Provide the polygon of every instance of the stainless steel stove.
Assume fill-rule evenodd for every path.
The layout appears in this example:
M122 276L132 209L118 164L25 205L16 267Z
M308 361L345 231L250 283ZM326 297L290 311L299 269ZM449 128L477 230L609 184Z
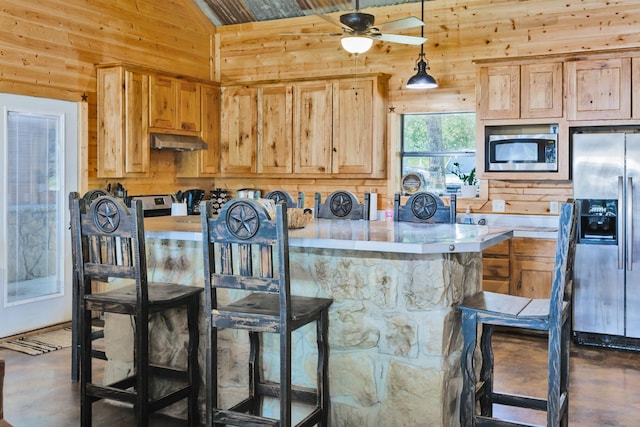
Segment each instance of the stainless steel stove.
M171 195L140 195L138 196L131 196L131 200L141 200L142 202L144 217L170 216L173 199Z

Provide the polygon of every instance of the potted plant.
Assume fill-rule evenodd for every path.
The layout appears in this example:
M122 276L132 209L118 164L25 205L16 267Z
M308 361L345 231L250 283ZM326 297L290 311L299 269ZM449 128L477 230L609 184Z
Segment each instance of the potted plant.
M462 173L460 169L460 165L457 161L453 163L454 168L451 172L456 176L462 181L461 190L461 197L466 198L472 198L476 197L477 189L477 184L476 171L475 167L471 169L468 174Z

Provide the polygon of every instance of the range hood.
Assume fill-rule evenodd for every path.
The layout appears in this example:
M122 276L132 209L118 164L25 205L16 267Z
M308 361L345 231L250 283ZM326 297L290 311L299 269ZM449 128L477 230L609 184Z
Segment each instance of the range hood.
M156 149L163 149L179 151L187 151L207 149L207 145L199 136L183 135L167 134L151 133L151 148Z

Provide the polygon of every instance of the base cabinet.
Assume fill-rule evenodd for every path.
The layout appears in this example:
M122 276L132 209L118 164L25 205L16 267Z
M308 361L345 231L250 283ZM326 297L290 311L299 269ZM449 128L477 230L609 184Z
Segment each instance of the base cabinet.
M556 243L555 239L546 239L515 237L509 240L489 248L483 252L483 290L531 298L550 298L555 250Z
M554 239L512 238L512 247L510 283L510 294L523 297L532 298L550 298L556 242Z
M482 255L483 263L483 290L486 291L508 294L510 287L510 268L511 238L485 250Z

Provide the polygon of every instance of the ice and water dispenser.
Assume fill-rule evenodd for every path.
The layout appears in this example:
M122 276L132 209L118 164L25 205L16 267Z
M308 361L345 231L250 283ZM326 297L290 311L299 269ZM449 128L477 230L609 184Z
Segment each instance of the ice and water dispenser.
M617 244L617 221L618 217L617 212L617 200L613 199L582 199L577 201L578 207L580 213L579 232L579 243L606 244Z

